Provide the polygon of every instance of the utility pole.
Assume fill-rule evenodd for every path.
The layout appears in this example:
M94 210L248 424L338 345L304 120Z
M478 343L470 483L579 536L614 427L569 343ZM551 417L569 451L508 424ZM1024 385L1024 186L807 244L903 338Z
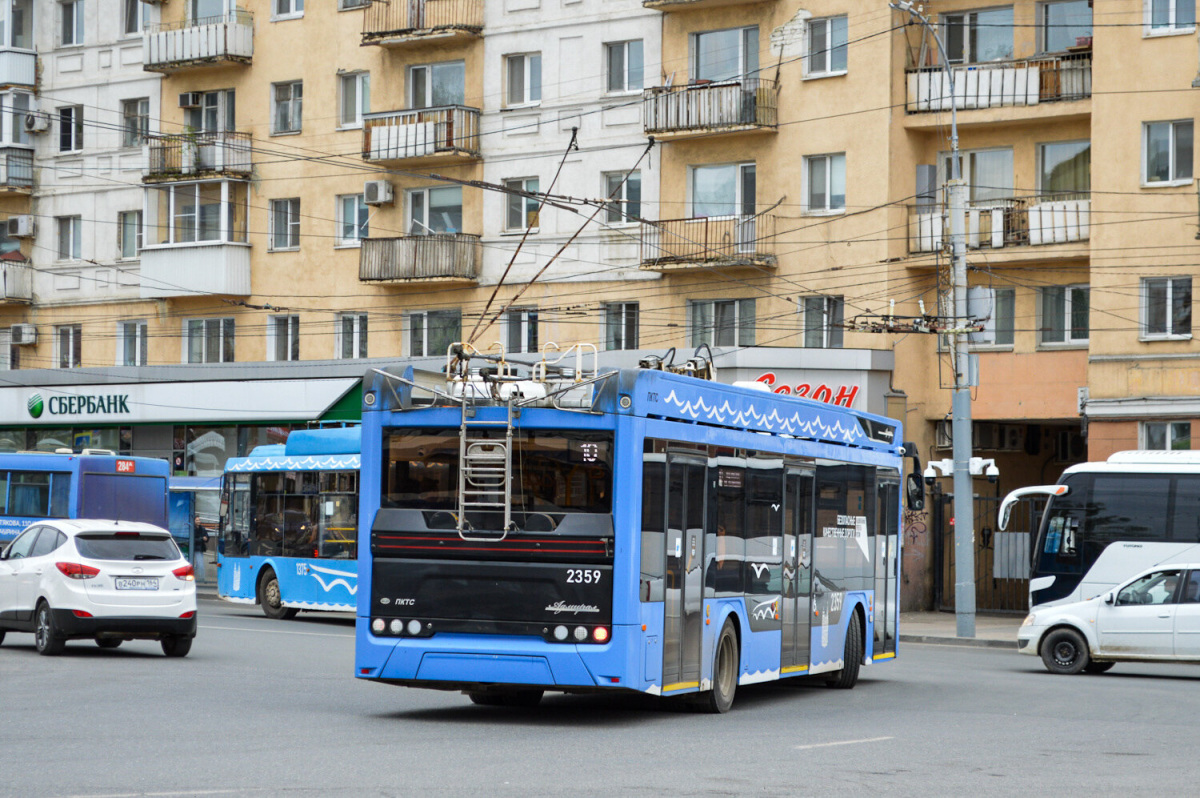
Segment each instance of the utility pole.
M953 502L955 551L955 587L956 633L959 638L973 638L975 634L975 582L973 480L969 469L972 449L969 331L965 324L968 317L965 220L966 186L961 176L961 161L959 153L954 73L950 66L943 43L935 27L924 13L909 0L889 4L892 8L907 13L924 26L936 43L948 82L951 111L951 177L945 188L949 216L951 271L954 326L947 332L950 338L954 377L952 400L953 480Z

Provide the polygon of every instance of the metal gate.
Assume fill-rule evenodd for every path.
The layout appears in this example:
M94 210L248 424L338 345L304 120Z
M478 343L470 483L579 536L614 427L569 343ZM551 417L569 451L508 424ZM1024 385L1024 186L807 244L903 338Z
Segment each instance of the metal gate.
M981 612L1022 613L1028 611L1028 589L1030 569L1030 548L1046 499L1039 497L1021 499L1013 508L1008 528L1002 533L996 530L1000 498L976 496L974 500L976 609ZM939 610L951 611L955 610L955 556L952 494L943 494L935 488L931 500L935 571L934 576L935 604Z

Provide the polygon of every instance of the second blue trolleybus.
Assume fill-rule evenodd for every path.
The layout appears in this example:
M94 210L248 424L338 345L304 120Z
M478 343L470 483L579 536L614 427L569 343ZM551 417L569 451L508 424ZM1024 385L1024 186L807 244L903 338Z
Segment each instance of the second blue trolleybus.
M465 691L477 704L531 705L549 691L627 690L664 696L689 696L709 711L727 711L739 685L815 674L839 688L854 687L860 667L896 656L903 446L898 422L830 405L653 369L607 371L561 368L545 361L522 367L455 344L443 375L402 368L374 371L364 380L361 521L370 543L359 551L356 676L394 685ZM712 366L692 361L701 373Z

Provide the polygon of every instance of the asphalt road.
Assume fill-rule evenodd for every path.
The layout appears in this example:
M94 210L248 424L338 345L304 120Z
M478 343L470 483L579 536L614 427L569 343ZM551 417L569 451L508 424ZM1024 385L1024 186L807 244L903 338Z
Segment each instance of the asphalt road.
M548 696L536 710L476 707L460 694L394 688L353 679L353 626L348 617L303 615L291 622L269 621L253 608L203 601L199 636L187 659L165 659L156 643L132 642L114 651L75 641L57 659L36 656L30 635L8 635L0 650L0 794L16 796L494 796L561 795L799 796L821 794L961 795L966 793L1092 795L1194 792L1200 669L1176 665L1119 665L1106 675L1063 677L1046 673L1037 659L997 649L907 644L892 664L869 667L853 692L776 684L740 688L733 711L721 717L687 713L639 696Z

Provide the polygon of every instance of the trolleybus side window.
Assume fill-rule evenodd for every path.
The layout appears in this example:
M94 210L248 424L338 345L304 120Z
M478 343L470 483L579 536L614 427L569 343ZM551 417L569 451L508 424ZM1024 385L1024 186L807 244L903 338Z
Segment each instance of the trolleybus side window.
M745 494L747 504L746 571L746 591L750 593L778 592L781 588L783 500L783 472L781 460L750 460L752 467L747 470L747 487Z
M665 537L664 514L666 505L665 494L665 460L663 455L647 454L643 463L642 488L641 582L640 596L642 601L663 601L663 587L665 547Z
M873 569L868 537L874 531L875 495L875 469L871 466L819 464L817 469L818 493L815 551L815 566L824 580L842 590L872 589Z
M734 458L719 458L720 464L710 470L710 486L715 494L713 523L707 527L705 554L706 558L706 595L739 595L743 593L743 568L745 548L745 475L744 460L738 458L735 463L726 465L723 461L734 461Z

